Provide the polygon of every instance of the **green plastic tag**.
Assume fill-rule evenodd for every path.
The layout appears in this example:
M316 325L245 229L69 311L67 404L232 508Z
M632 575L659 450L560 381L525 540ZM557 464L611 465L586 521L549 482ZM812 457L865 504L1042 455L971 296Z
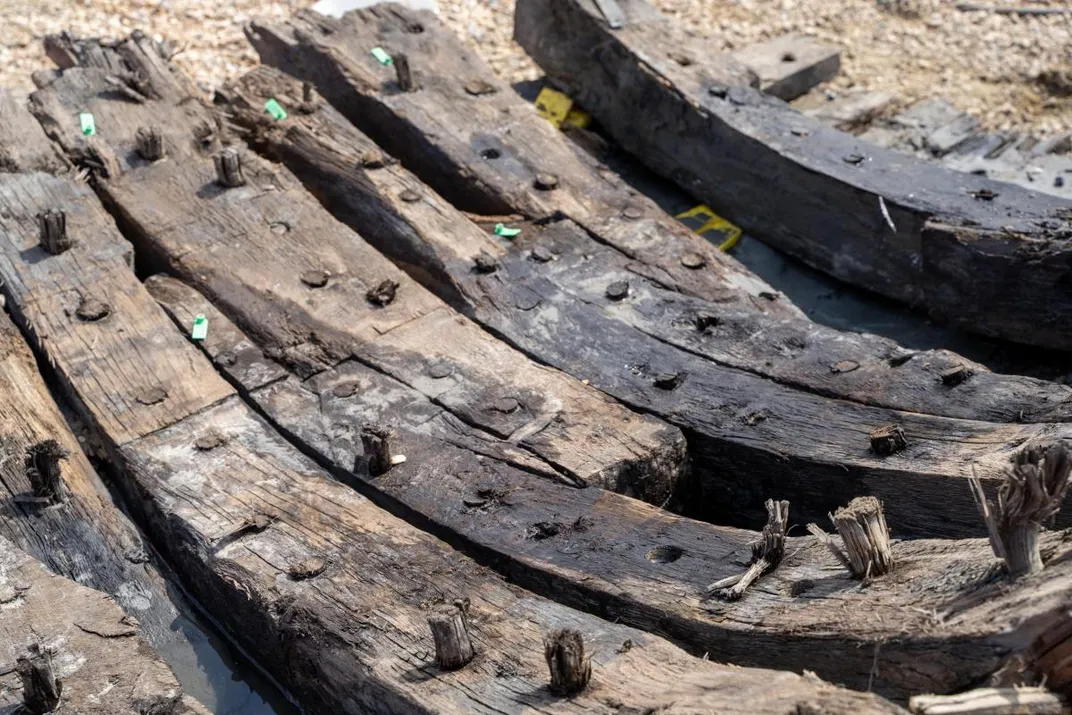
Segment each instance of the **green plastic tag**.
M372 56L384 66L390 66L394 63L392 59L381 47L376 47L371 50Z
M287 113L275 98L270 98L265 104L265 109L275 120L280 121L287 118Z
M208 323L206 316L202 314L198 314L195 318L191 334L191 338L194 340L203 341L207 337Z
M494 228L494 233L499 236L510 238L517 236L523 231L519 228L510 228L501 223L497 223Z
M91 136L96 134L96 130L94 116L90 113L81 113L79 116L80 125L82 134L86 136Z

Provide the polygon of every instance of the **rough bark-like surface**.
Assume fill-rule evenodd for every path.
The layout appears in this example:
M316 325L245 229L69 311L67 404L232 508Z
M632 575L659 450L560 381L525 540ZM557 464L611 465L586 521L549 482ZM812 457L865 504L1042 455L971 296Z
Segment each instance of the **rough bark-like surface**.
M301 12L285 25L254 25L248 34L264 61L311 82L355 124L459 209L482 214L517 213L534 220L564 214L588 232L581 265L559 261L550 269L572 267L560 281L567 290L597 289L600 299L609 282L630 279L630 296L615 309L620 318L659 338L724 364L827 396L906 411L990 421L1066 421L1072 414L1072 388L1043 381L995 374L948 351L911 351L879 336L842 332L814 324L760 280L621 183L614 173L584 155L540 117L433 16L386 4L333 19ZM365 220L363 232L371 241L376 228L386 234L397 229L397 220L383 212L370 216L369 206L349 188L356 181L378 186L377 169L389 176L397 169L356 161L353 156L380 151L339 126L335 114L326 108L264 127L270 148L299 172L344 221ZM375 46L404 51L425 79L419 92L399 93L390 75L367 51ZM281 92L286 106L295 106L294 90L262 68L238 85L237 105L268 90ZM429 254L378 241L379 247L408 268L422 270ZM697 313L711 313L719 323L704 331L680 330L681 321ZM962 363L974 376L953 388L940 381L942 371ZM558 187L547 192L536 185L543 174L556 177ZM465 89L470 80L493 89L493 93L473 95ZM599 279L589 287L584 278Z
M0 88L0 115L4 120L0 125L0 172L13 172L31 170L37 170L55 173L65 171L70 165L66 158L42 131L40 126L26 108L25 101L9 90Z
M700 58L687 68L666 59L664 48L674 46L685 33L641 0L627 1L630 24L612 31L591 5L581 0L521 0L515 14L515 37L552 78L562 84L623 146L726 217L775 246L836 277L912 305L978 333L1035 345L1064 349L1072 348L1072 296L1067 289L1071 201L959 172L867 144L850 135L825 127L761 92L719 80L720 58ZM897 230L890 229L879 205L882 199Z
M25 695L17 670L20 657L33 663L32 651L41 654L36 657L50 662L52 675L58 680L59 702L54 710L81 715L196 715L202 706L183 697L182 690L173 673L140 636L139 622L125 613L109 596L48 572L44 566L15 547L10 541L0 537L0 712L18 712Z
M246 77L228 92L233 120L249 129L254 145L292 166L342 219L363 229L371 242L478 321L540 361L566 371L634 407L662 417L682 428L690 440L699 498L689 503L691 514L747 526L764 523L764 501L774 495L791 500L796 518L821 519L856 496L876 494L887 504L895 533L935 535L983 534L966 480L975 461L979 472L996 476L1019 440L1047 434L1052 425L1022 426L951 419L878 409L798 390L707 358L703 347L715 341L728 349L761 341L790 369L809 332L770 331L741 315L738 325L715 304L661 289L630 272L628 264L566 219L543 226L526 223L521 235L507 241L479 228L397 164L366 169L359 157L383 152L329 107L276 124L261 122L258 109L269 95L289 105L301 97L298 83L264 67ZM910 448L889 457L872 451L865 432L889 424L899 424L910 436ZM824 379L852 378L854 361L843 361L835 331L829 331L826 363L810 370ZM620 301L605 296L610 283L628 283L628 295ZM955 401L957 393L931 375L927 384ZM408 202L397 198L408 191L422 194L422 202ZM482 258L494 262L493 272L476 265ZM958 403L967 412L973 398Z
M271 165L239 144L246 184L235 189L218 186L212 160L218 136L207 150L196 142L191 128L210 124L214 115L194 98L134 103L102 91L107 84L101 70L74 66L33 97L34 109L49 132L74 156L85 141L67 119L74 106L90 110L98 117L97 146L117 159L118 173L98 182L98 188L132 237L157 263L197 283L261 344L307 375L339 363L351 356L416 388L453 412L460 420L521 447L579 485L596 484L662 503L672 491L683 468L684 439L678 430L657 419L633 413L570 376L536 364L453 311L326 212L285 168ZM135 152L137 128L150 123L160 127L170 151L168 161L146 163ZM132 62L154 50L148 40L122 42L119 51ZM161 97L175 94L180 83L160 74L151 84ZM373 299L369 292L388 281L398 285L391 300ZM313 269L329 274L325 284L300 278Z
M1047 537L1048 572L1007 592L986 540L894 542L892 549L899 571L873 580L866 590L815 539L789 538L782 562L739 602L728 603L704 599L707 584L741 572L749 563L755 533L685 519L628 498L594 489L577 490L473 456L469 449L455 449L423 439L420 426L401 424L399 404L413 405L421 398L365 367L350 363L302 382L293 378L258 388L252 383L247 395L274 424L322 464L375 499L413 515L452 543L460 543L517 583L563 603L669 637L698 656L707 653L713 660L811 670L837 682L903 699L918 692L953 692L985 678L1016 652L1033 664L1051 650L1039 636L1063 618L1061 608L1068 606L1072 575L1060 537ZM376 420L399 427L398 449L408 460L366 484L353 481L354 425ZM199 293L172 278L153 278L149 289L182 326L200 312L240 343L246 340ZM998 601L983 619L974 610L992 598ZM1025 610L1024 599L1041 588L1044 596ZM216 345L213 360L229 353L225 346Z

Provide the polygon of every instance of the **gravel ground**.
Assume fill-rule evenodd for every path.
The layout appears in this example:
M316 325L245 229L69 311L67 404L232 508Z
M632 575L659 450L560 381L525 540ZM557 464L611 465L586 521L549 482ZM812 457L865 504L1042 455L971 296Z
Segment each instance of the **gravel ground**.
M654 0L654 4L688 25L695 34L711 38L712 51L728 50L788 32L807 32L843 46L843 70L831 89L861 88L895 92L903 104L937 94L981 118L988 130L1021 129L1045 135L1072 129L1072 14L1026 17L957 10L952 0ZM208 91L254 64L257 59L241 34L241 25L252 18L283 19L310 0L0 0L0 20L5 28L0 53L0 83L30 89L30 72L50 65L39 47L42 35L70 28L78 35L118 36L138 27L187 48L175 59ZM440 0L441 15L445 22L483 55L502 76L512 80L537 78L539 71L511 39L513 0ZM1030 6L1059 5L1061 0L1030 0ZM1009 6L1024 0L982 0Z

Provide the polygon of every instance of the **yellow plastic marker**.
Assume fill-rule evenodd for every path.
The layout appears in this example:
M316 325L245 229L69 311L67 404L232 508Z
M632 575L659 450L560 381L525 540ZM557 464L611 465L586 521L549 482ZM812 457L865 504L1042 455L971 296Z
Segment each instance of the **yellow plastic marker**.
M708 238L714 239L714 236L705 236L709 232L716 232L722 239L718 246L721 251L728 252L740 239L742 232L740 228L716 214L706 205L701 204L676 216L683 223L695 232Z
M590 123L591 119L589 115L581 110L573 107L573 101L565 94L545 86L541 91L536 100L535 105L538 114L549 121L557 128L561 128L563 124L580 128L586 128Z

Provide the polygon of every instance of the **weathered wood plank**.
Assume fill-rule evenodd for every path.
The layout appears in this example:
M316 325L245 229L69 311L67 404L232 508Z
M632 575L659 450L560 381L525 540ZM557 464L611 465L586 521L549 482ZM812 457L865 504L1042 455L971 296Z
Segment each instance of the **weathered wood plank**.
M759 88L766 93L789 102L806 93L817 85L835 78L840 70L840 47L811 36L795 34L780 36L764 42L753 43L731 53L731 57L755 73L760 79Z
M955 619L935 620L929 614L946 609L956 594L971 592L994 562L986 540L894 542L895 573L860 589L823 546L809 537L790 539L787 559L740 603L724 603L704 598L706 584L739 572L748 561L755 533L689 520L615 494L592 489L578 492L519 471L476 462L463 450L437 448L435 478L428 478L419 456L425 447L415 436L401 435L400 449L408 460L375 479L363 480L352 468L356 451L347 426L367 422L401 425L395 403L384 398L399 393L385 377L359 365L344 365L302 382L294 378L258 388L252 383L248 395L269 420L333 472L371 495L417 514L452 543L463 543L515 582L565 604L667 636L697 655L707 653L712 660L811 671L836 682L901 699L919 692L952 692L981 680L1018 651L1032 664L1031 647L1052 624L1043 614L1057 614L1069 598L1072 571L1060 561L1067 544L1049 556L1050 569L1041 581L1016 587L1002 602L1000 582L991 582L973 603L980 607L996 598L998 604L983 619L972 616L976 606L966 605ZM228 322L203 296L173 278L153 277L146 285L181 326L197 313L208 315L214 324ZM1016 593L1047 593L1025 610Z
M87 715L111 715L155 713L171 715L203 715L208 712L199 703L183 696L181 686L169 668L141 637L139 624L106 595L49 572L40 564L0 535L0 712L18 712L26 693L17 671L21 657L30 659L34 650L49 662L51 672L60 682L57 710Z
M542 217L551 209L533 210L534 203L560 200L559 209L582 225L592 237L581 254L593 275L627 272L637 288L657 294L665 309L650 320L665 320L663 327L693 350L724 364L824 395L900 410L970 419L1002 421L1065 421L1072 405L1072 389L1047 382L993 374L947 351L912 353L878 336L839 332L810 323L785 301L729 273L713 274L689 291L661 279L646 255L608 250L617 240L591 217L614 214L608 206L633 200L621 185L608 183L609 169L596 170L590 160L578 160L566 141L509 90L475 98L464 91L458 78L471 77L491 87L499 80L433 17L384 6L352 13L337 21L300 14L287 26L254 26L249 34L265 60L316 83L349 118L380 141L443 196L463 208L480 210L492 204L465 199L466 192L492 197L498 210ZM292 166L334 211L422 281L430 279L418 265L433 259L427 252L405 247L393 234L400 229L394 215L399 209L419 213L429 200L377 213L365 207L362 195L389 185L399 167L374 168L359 161L365 153L382 151L357 132L347 129L329 106L310 114L292 112L286 121L264 123L255 99L276 91L288 106L297 106L294 86L262 67L247 78L233 99L238 121L262 134L264 147ZM399 93L365 50L371 45L403 50L425 80L419 91ZM674 253L672 218L652 216L645 241L652 252ZM695 310L715 314L724 326L690 335L670 326ZM942 371L961 363L981 380L951 389L940 380ZM509 160L505 166L481 157L476 139L492 133ZM544 192L519 179L541 172L559 176L559 188ZM706 274L712 260L691 250L684 254L693 273ZM571 197L580 192L585 201L596 201L574 187L583 187L607 199L582 212ZM441 278L436 291L457 305L461 299ZM455 249L467 261L476 256L472 241ZM427 226L438 220L431 207L420 215ZM622 301L616 312L632 311L633 300ZM406 29L419 22L424 30L415 35ZM856 370L834 369L835 365L856 363ZM689 295L715 303L690 302Z
M1030 344L1065 349L1072 347L1072 306L1067 286L1070 202L873 147L801 115L775 99L743 86L726 86L707 70L705 57L686 68L664 60L660 48L674 45L682 31L663 17L646 17L614 32L582 1L522 0L516 9L515 36L533 57L628 150L739 225L777 247L834 276L920 308L940 318L983 334ZM643 1L631 0L630 6L648 6Z
M661 503L669 496L683 468L684 441L679 431L659 420L634 413L563 373L536 364L457 314L369 246L361 237L333 219L285 168L274 166L249 152L241 157L247 185L225 190L216 184L212 158L194 142L189 128L212 123L212 113L192 99L135 103L109 95L100 69L74 67L34 95L35 107L45 126L72 155L77 155L85 139L66 119L77 106L108 119L98 123L97 145L118 158L116 174L98 183L100 192L119 214L129 233L158 263L200 285L259 342L308 375L354 356L429 396L466 423L517 445L578 485L597 484ZM138 127L158 125L168 147L176 147L167 161L139 161L133 151ZM128 59L152 54L153 48L130 40L120 46ZM380 304L367 295L387 280L394 287L393 298ZM400 201L421 200L419 195L405 194ZM180 110L188 115L184 123L173 118ZM153 83L171 81L160 74Z
M802 702L836 712L898 713L898 709L872 696L848 692L789 673L732 668L693 658L658 638L595 618L522 592L436 540L392 516L329 477L276 434L233 394L220 401L212 381L199 381L204 407L195 414L175 413L173 422L143 437L128 440L125 431L101 432L121 468L119 483L134 511L207 611L311 711L347 713L512 712L536 708L551 712L620 712L624 707L681 712L743 712L780 714ZM547 692L542 637L556 627L578 628L595 657L595 686L569 700ZM468 667L449 675L434 666L425 620L435 606L469 598L473 637L480 653ZM55 366L86 414L96 413L89 403L106 377L119 385L131 379L122 373L142 370L142 365L118 359L125 346L103 340L96 351L109 373L85 371L57 358L57 342L34 337L36 350ZM160 331L157 359L202 372L212 366L169 325ZM442 442L402 442L423 480L447 478L439 465ZM79 284L81 277L55 275L58 290ZM13 254L4 270L33 259ZM32 292L32 281L27 292L12 292L12 304ZM152 301L143 287L132 302Z
M299 89L274 71L260 68L230 90L232 120L252 128L255 143L294 167L342 218L354 225L367 226L369 239L488 328L546 364L557 366L637 408L663 417L687 431L702 499L692 501L690 514L740 524L762 523L764 500L775 494L791 499L795 514L817 518L869 489L882 496L898 533L960 535L981 533L964 480L977 460L982 471L992 471L1020 440L1048 433L1055 425L1026 427L961 421L871 408L794 390L756 375L704 359L709 357L749 371L748 336L758 334L778 347L780 362L766 366L779 382L790 382L804 345L826 339L826 360L807 371L825 384L808 384L818 392L834 392L832 384L863 402L883 392L882 375L898 376L899 370L932 372L925 383L938 401L957 402L964 413L979 414L974 393L942 383L937 374L959 364L939 353L907 359L910 353L890 351L879 367L863 367L864 355L850 354L836 332L816 329L793 333L794 324L757 326L710 303L659 288L629 272L627 264L567 219L540 226L525 223L522 234L508 241L489 236L398 166L363 169L359 156L380 150L328 107L278 123L261 123L258 109L268 95L291 106ZM870 454L866 431L888 423L909 425L914 443L902 456L886 457ZM606 297L608 285L629 283L629 295L617 301ZM473 268L481 255L497 263L493 273ZM421 193L423 202L404 202L395 198L408 190ZM895 355L917 364L890 368ZM760 475L738 468L742 458Z
M26 99L5 88L0 88L0 115L6 119L0 127L0 171L12 172L30 169L58 173L66 169L70 164L56 146L49 141L31 114L26 110Z
M781 315L801 315L788 301L769 302L759 296L777 292L734 260L666 215L654 202L627 186L618 175L560 137L556 129L540 118L471 51L448 34L433 15L386 4L350 13L339 20L304 11L282 26L253 23L246 33L264 61L316 85L317 90L384 148L460 209L486 215L518 213L534 220L565 214L606 243L632 259L633 269L673 290L713 298L729 305ZM379 46L408 55L421 87L417 92L398 92L393 68L381 66L369 53L370 48ZM687 40L666 51L678 57L702 56L703 42ZM735 62L728 61L716 71L726 82L743 75ZM557 179L553 189L536 188L542 174ZM694 254L702 259L702 266L691 265Z

